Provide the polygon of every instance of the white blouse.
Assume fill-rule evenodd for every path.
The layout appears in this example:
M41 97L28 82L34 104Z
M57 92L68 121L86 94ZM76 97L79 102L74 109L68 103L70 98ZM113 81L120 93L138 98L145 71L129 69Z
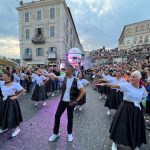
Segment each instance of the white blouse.
M23 90L23 88L19 83L13 82L12 85L7 86L9 85L7 85L6 86L4 81L0 81L0 86L2 93L3 97L4 96L3 100L6 100L8 96L11 96L16 95L16 92L21 92L19 91Z
M144 97L145 98L146 98L148 94L144 86L143 86L140 88L135 88L131 83L125 82L127 83L123 83L119 84L121 91L125 92L124 93L123 101L124 100L125 100L133 102L135 106L140 108L141 110L140 103Z
M44 76L40 76L36 75L38 76L34 76L34 78L37 84L42 85L44 82L44 80L48 79Z
M82 87L86 87L89 83L86 79L82 79L82 80L79 79L78 81L84 86Z

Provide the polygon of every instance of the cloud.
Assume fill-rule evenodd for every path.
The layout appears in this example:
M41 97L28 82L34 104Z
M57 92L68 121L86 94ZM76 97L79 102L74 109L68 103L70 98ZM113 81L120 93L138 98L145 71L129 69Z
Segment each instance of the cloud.
M17 5L17 2L15 0L11 1L13 0L0 0L1 1L0 10L0 16L1 20L0 27L0 38L9 37L16 37L17 39L18 35L18 17L16 9Z
M103 15L104 14L105 14L111 10L111 4L110 0L71 0L72 2L78 4L78 6L83 7L83 5L85 5L89 7L90 11L98 15L99 16ZM79 9L76 9L77 7L75 8L76 10L76 11ZM68 4L69 2L69 0L68 0ZM81 12L80 9L79 11Z
M82 40L81 42L86 51L89 47L94 48L98 48L104 45L106 46L104 47L110 47L114 48L118 46L118 40L123 29L124 25L145 20L150 19L148 11L149 9L150 1L142 0L144 1L135 1L131 4L131 0L67 0L67 2L71 8L71 9L73 16L77 29L79 36Z
M112 6L111 5L110 0L106 0L101 10L99 11L98 16L100 16L104 14L109 12L110 11Z
M66 1L70 8L72 13L79 37L83 46L85 50L87 50L95 48L95 49L103 46L107 47L111 47L113 48L118 46L118 40L122 31L123 27L128 24L141 21L150 19L149 14L149 9L150 1L144 0L140 1L136 0L131 3L131 0L66 0ZM0 16L1 20L0 27L0 49L1 55L5 55L15 57L19 57L19 44L18 39L19 41L18 20L18 16L16 8L18 5L17 0L0 0ZM24 2L30 2L33 0L24 0Z
M1 50L0 54L1 56L5 56L9 58L19 58L20 52L19 48L19 44L18 39L12 38L2 38L4 39L0 39L0 52Z

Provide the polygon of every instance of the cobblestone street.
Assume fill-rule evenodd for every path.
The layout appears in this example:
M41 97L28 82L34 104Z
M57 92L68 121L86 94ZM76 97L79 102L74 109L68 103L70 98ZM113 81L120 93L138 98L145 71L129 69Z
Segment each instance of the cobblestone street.
M11 131L7 131L0 135L0 150L110 150L112 142L109 138L109 129L112 119L114 112L109 116L106 115L107 110L104 106L104 101L99 101L99 95L97 91L92 90L91 85L87 89L87 102L82 111L75 110L74 115L74 130L73 134L74 136L74 140L71 144L67 142L67 133L66 129L67 129L66 111L62 117L60 128L60 138L56 141L51 143L47 141L49 137L52 133L55 113L60 97L60 93L56 93L56 97L50 97L47 101L47 105L44 107L39 105L38 107L34 106L34 103L30 100L31 94L26 94L20 101L21 108L23 116L24 121L21 125L21 131L18 136L14 138L10 138ZM148 144L141 147L141 150L150 150L150 138L148 135L150 132L147 130L147 137ZM129 150L131 149L126 147L118 146L118 150Z

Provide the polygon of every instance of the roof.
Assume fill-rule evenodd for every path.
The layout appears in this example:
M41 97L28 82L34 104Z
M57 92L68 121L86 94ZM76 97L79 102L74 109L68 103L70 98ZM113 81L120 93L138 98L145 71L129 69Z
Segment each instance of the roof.
M125 26L127 26L136 25L134 24L139 24L150 21L150 20L145 20L143 21L139 21L141 22L132 23Z
M17 65L19 64L14 61L5 57L6 56L0 56L0 65Z

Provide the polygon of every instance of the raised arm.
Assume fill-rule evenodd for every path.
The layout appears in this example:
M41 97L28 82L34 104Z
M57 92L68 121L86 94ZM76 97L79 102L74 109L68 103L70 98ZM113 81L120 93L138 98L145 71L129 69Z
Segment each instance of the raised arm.
M41 73L43 74L40 74L46 77L51 78L57 80L59 80L59 77L55 75L45 74Z
M112 88L120 89L120 86L116 84L104 83L99 83L101 84L96 84L98 87L98 85L105 86Z

